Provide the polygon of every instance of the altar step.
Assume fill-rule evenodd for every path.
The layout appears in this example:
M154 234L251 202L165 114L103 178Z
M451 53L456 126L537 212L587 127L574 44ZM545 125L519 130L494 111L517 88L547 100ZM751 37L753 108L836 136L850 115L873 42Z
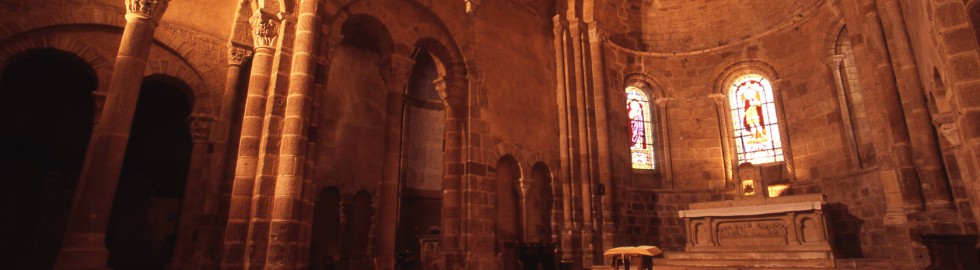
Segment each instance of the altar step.
M677 259L655 258L653 270L695 270L699 269L712 270L774 270L778 269L785 270L789 269L812 270L851 269L878 270L890 270L895 268L889 261L881 260L857 259ZM592 270L614 270L609 266L594 266ZM631 270L639 269L635 264L631 266Z
M686 251L684 252L665 252L664 258L669 259L696 260L811 260L820 259L827 260L832 258L831 252L825 251L794 251L772 252L740 252L736 251L718 252L702 252Z
M710 269L716 270L725 269L737 270L746 269L805 269L809 270L820 269L854 269L883 270L894 269L890 262L879 260L846 260L824 259L789 259L760 258L756 259L654 259L654 270L677 270Z

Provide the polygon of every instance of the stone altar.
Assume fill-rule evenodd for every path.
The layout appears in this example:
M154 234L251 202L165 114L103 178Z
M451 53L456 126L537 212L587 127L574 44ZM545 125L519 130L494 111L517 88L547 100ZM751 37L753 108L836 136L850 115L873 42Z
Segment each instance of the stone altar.
M763 252L770 258L777 253L783 252L793 258L820 259L831 259L833 255L829 239L830 231L822 210L826 202L822 194L773 197L759 197L745 199L690 204L690 210L679 211L679 216L684 220L687 233L687 244L684 250L709 252L714 251L750 251L758 253Z

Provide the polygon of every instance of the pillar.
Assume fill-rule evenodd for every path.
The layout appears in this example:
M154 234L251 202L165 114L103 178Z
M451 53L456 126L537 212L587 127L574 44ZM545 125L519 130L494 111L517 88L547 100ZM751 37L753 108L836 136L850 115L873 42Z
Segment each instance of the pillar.
M169 0L146 1L142 0L126 0L126 24L113 70L106 99L97 129L93 130L81 175L79 179L65 235L55 265L54 269L89 269L106 267L109 253L105 246L105 236L122 165L125 156L130 130L136 107L143 76L155 29L169 4Z
M380 184L380 203L385 207L380 207L379 219L377 229L377 244L378 269L394 269L395 242L398 216L400 164L401 160L402 134L405 89L415 61L408 57L393 53L386 67L381 67L387 88L385 119L385 154L383 158L383 175Z
M185 180L185 186L184 197L182 201L175 245L170 265L178 269L187 267L195 253L195 237L197 229L204 227L202 215L204 211L203 204L208 193L200 191L205 190L204 173L207 167L208 147L211 126L214 119L210 115L194 114L188 117L192 141L192 147L187 176Z
M532 241L529 239L532 229L528 225L529 210L528 201L528 196L531 186L531 178L520 178L515 180L515 183L518 191L519 199L519 214L521 230L521 238L518 240L525 243Z
M614 247L614 239L617 226L614 217L613 185L612 180L610 149L610 141L608 133L609 128L608 115L607 90L604 75L605 66L603 61L602 46L606 38L603 30L599 26L597 22L589 22L588 27L591 68L590 72L593 80L593 99L595 111L595 125L599 183L604 187L605 193L596 195L600 196L601 218L600 230L601 234L601 252Z
M302 0L300 4L293 48L292 63L285 108L280 149L279 148L278 165L270 226L269 249L266 261L267 265L293 267L306 263L298 260L309 257L301 254L300 243L310 239L300 239L303 198L304 188L315 188L304 186L305 158L307 149L309 118L313 103L310 91L315 79L316 63L317 27L319 23L316 12L317 0Z
M905 212L925 210L925 206L919 177L914 166L908 127L905 121L901 101L897 94L896 75L890 61L878 14L875 10L875 3L864 1L841 1L842 9L845 20L849 23L848 31L852 41L859 39L868 41L858 44L851 43L855 58L864 65L856 65L860 74L861 87L868 95L866 99L876 101L867 104L869 117L876 118L872 123L873 137L876 141L875 152L877 159L877 166L882 170L880 179L886 196L886 224L906 224L908 219Z
M441 80L434 81L436 92L445 94L445 124L444 133L445 147L443 159L444 168L442 186L442 218L441 222L442 232L440 243L440 251L445 261L445 269L462 269L464 261L462 247L464 227L466 226L463 211L463 175L465 168L462 158L463 144L463 136L467 105L465 97L458 95L467 86L463 79L455 75L462 74L461 63L453 63L447 66L446 76Z
M260 10L255 12L250 20L254 45L254 52L242 123L235 173L228 216L228 221L226 225L222 268L240 268L246 264L246 243L252 229L250 222L253 214L252 209L252 199L255 188L259 157L259 146L262 134L263 119L265 114L266 94L270 84L270 75L275 54L275 47L279 31L279 18Z
M571 171L570 152L570 140L569 116L567 90L569 84L566 76L568 63L566 61L567 50L566 27L560 16L556 15L553 19L554 34L555 38L554 43L556 55L556 91L559 120L559 147L560 167L557 171L555 179L559 181L562 188L562 224L560 249L561 263L566 264L573 262L572 243L573 239L572 206Z
M576 150L572 158L578 162L573 164L573 183L581 186L578 190L581 194L582 209L581 213L582 217L581 237L583 268L591 268L594 258L594 234L595 230L592 201L592 191L594 187L592 182L593 171L590 139L587 102L588 92L586 81L586 72L585 68L586 54L583 38L583 29L585 25L577 19L569 20L569 31L571 35L571 46L573 51L572 68L575 72L574 91L575 95L574 112L571 116L577 120L577 126L574 132L577 136L577 141L571 146Z
M228 159L236 153L231 153L228 144L230 137L230 124L233 120L234 110L238 103L238 91L241 87L241 70L244 63L251 55L251 49L247 49L237 45L229 44L228 59L228 67L220 110L211 128L211 145L213 154L209 160L210 164L205 175L207 183L205 188L207 195L203 203L203 213L212 223L199 230L199 238L208 239L203 241L198 241L196 249L200 251L194 254L192 267L213 269L217 267L215 259L220 258L220 253L223 241L223 222L227 217L227 205L223 203L230 188L233 178L225 176L230 166Z
M892 61L892 71L895 75L898 95L900 99L909 133L909 137L914 165L919 176L927 210L938 210L946 212L943 219L953 220L957 217L953 216L953 204L948 180L939 150L938 140L926 102L926 93L919 76L905 22L898 3L894 0L879 0L878 4L886 46Z

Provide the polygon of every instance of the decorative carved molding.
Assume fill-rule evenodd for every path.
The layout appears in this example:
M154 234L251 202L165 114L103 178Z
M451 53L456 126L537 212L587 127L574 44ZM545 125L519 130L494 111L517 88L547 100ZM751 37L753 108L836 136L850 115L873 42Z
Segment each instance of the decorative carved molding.
M248 49L239 46L233 45L229 45L228 57L229 65L240 66L252 55L252 51Z
M250 18L250 22L252 29L253 41L255 48L270 48L274 46L277 40L278 34L279 32L280 18L271 14L266 13L259 10L260 11L255 11L254 15Z
M158 23L167 7L170 1L171 0L126 0L126 6L127 12L126 16L127 20L131 20L133 18L145 18Z

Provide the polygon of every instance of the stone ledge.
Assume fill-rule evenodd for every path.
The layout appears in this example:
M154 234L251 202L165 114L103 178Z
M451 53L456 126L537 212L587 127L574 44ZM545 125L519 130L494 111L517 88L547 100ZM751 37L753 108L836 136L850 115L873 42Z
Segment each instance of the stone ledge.
M688 217L704 217L708 216L715 217L729 217L738 216L740 217L779 213L814 210L821 210L823 202L817 201L813 202L784 203L778 204L768 204L748 206L725 207L689 210L683 210L679 211L679 216L683 218Z
M739 198L735 200L715 201L689 204L689 209L693 210L730 207L764 205L792 203L807 202L819 202L824 203L826 202L824 194L807 194L805 195L798 195L773 197L766 198L759 196L744 198Z

